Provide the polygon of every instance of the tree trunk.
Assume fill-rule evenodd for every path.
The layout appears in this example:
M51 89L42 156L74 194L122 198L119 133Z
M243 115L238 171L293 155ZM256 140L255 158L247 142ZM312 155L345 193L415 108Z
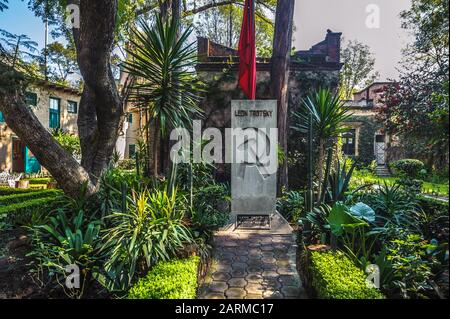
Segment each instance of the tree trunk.
M4 112L6 121L11 128L33 153L41 164L48 170L67 194L74 197L78 195L82 184L87 183L89 193L95 192L98 188L98 179L110 162L118 136L120 124L123 119L123 107L111 69L110 59L114 38L114 33L116 22L117 0L69 0L67 4L75 4L80 6L80 29L73 29L73 33L77 51L77 61L85 83L79 108L78 126L82 155L81 166L68 152L63 149L42 125L32 111L26 106L24 94L25 88L25 81L19 79L17 71L1 72L0 84L8 83L9 90L0 90L0 110Z
M285 0L277 2L273 48L273 53L271 61L271 92L273 97L277 100L278 112L278 131L279 143L285 154L285 159L279 170L279 189L284 188L288 189L288 168L287 161L288 145L287 141L288 129L287 117L288 105L288 82L290 63L291 50L292 46L293 18L295 0Z

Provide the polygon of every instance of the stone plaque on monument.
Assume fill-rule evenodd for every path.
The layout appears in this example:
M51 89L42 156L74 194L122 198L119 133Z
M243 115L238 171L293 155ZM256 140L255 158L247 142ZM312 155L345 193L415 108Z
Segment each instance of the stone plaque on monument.
M276 209L277 173L278 166L277 151L278 143L277 120L277 102L272 100L236 100L231 102L232 145L231 184L232 201L231 205L233 220L237 221L237 216L248 215L269 215L274 213Z

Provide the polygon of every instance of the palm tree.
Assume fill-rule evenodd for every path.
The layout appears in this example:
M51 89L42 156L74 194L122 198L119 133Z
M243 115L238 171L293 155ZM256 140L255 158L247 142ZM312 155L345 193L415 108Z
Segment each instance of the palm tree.
M312 114L313 128L315 138L318 143L318 161L317 165L318 173L319 189L318 196L320 196L323 178L324 178L324 166L326 151L332 141L338 137L344 132L348 130L343 124L352 115L340 99L338 94L333 94L330 89L321 88L308 96L302 100L300 109L293 113L298 122L292 128L297 131L304 133L308 132L308 123Z
M135 79L129 99L138 107L142 108L152 121L154 126L153 147L153 174L158 175L158 145L161 137L165 138L170 129L176 127L190 127L193 117L200 116L202 112L198 105L201 88L200 82L195 79L196 50L192 43L187 45L188 38L192 31L191 26L179 33L179 19L168 19L164 21L157 15L154 24L150 25L143 20L138 23L138 29L133 29L130 44L130 49L126 49L130 59L124 63L124 69ZM144 129L148 132L149 122L147 122Z

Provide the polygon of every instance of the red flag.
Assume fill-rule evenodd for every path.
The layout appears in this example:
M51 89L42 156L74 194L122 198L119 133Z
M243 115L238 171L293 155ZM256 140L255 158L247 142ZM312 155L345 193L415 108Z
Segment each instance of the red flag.
M239 44L239 55L240 59L239 70L239 84L242 89L248 98L252 100L256 99L256 34L255 27L254 4L254 0L245 0L243 20Z

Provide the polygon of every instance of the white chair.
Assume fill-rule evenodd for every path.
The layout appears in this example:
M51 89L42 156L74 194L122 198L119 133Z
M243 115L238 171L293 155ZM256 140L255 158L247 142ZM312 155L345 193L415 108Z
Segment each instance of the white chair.
M14 188L16 187L16 183L22 178L23 174L21 174L17 176L11 175L8 177L8 183L9 187Z

